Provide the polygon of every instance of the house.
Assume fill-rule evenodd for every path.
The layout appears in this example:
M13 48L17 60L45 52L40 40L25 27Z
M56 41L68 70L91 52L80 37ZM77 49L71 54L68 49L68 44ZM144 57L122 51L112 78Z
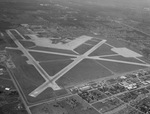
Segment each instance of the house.
M126 88L130 90L132 89L136 89L137 88L137 84L135 83L131 83L124 81L118 84L120 84L120 85L125 87Z
M92 88L90 87L92 86L86 85L79 88L81 91L86 91Z

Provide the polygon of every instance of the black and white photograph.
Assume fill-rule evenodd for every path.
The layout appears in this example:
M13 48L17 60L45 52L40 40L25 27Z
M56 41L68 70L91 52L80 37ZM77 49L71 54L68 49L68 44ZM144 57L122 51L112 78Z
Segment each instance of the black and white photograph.
M150 114L150 0L0 0L0 114Z

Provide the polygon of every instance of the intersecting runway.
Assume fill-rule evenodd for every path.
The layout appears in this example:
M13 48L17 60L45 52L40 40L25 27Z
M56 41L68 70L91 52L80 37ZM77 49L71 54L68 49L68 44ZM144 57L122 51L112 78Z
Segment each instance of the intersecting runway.
M125 61L109 59L105 58L101 58L98 56L88 56L102 45L106 43L106 40L103 40L101 41L86 52L84 54L80 55L74 55L62 53L52 52L44 51L29 49L24 48L21 43L17 40L11 32L9 29L7 32L10 37L12 38L18 47L24 54L29 60L28 63L29 63L35 66L35 67L39 72L44 79L45 79L45 83L44 83L29 94L29 96L36 97L40 94L46 89L49 87L50 87L54 90L60 90L61 88L57 85L56 81L62 77L65 74L73 68L83 60L86 59L98 60L114 62L119 63L123 63L133 65L147 66L148 68L150 65L148 64L140 63ZM51 76L40 66L39 62L35 60L29 52L29 51L45 53L51 54L55 54L68 56L75 57L73 60L74 61L67 66L61 70L53 76ZM22 35L21 37L23 37ZM108 56L107 54L106 56ZM20 36L20 33L19 34Z

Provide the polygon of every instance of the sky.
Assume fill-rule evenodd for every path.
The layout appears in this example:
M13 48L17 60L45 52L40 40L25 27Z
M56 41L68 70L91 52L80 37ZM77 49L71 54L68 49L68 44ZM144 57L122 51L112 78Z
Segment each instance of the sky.
M84 2L82 1L86 2L90 2L94 4L97 4L101 5L99 4L112 5L120 5L118 4L123 5L131 5L135 6L133 5L138 6L145 4L145 5L148 4L150 5L150 0L77 0L75 1Z
M150 0L0 0L0 2L5 1L11 1L26 2L24 1L32 2L30 1L34 2L39 1L43 2L48 1L46 2L53 1L67 1L65 2L69 1L85 3L85 4L88 3L92 5L92 4L95 5L111 6L126 6L135 7L139 7L143 6L150 7Z
M150 0L59 0L62 1L71 1L75 2L88 3L96 5L111 6L117 6L115 5L120 6L130 6L134 7L149 6L150 8Z

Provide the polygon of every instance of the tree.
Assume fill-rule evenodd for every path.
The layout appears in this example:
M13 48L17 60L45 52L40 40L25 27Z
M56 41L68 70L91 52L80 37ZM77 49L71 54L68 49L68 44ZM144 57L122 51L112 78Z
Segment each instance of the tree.
M150 49L146 48L142 49L142 51L143 55L147 58L149 58L150 50Z

